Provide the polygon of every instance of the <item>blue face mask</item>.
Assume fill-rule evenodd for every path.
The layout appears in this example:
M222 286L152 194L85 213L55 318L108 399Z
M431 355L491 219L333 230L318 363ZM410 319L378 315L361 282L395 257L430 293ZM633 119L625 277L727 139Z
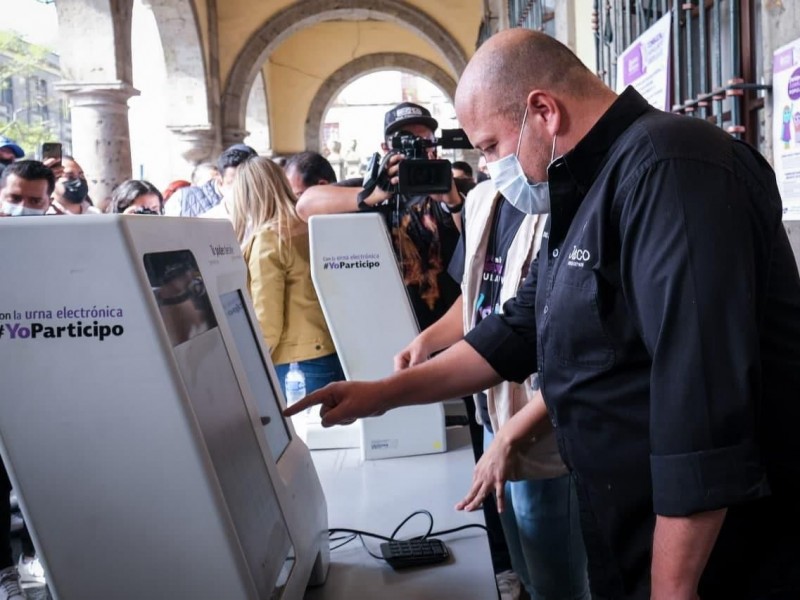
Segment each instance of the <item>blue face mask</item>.
M518 157L528 112L526 105L516 152L496 161L486 163L492 181L497 192L501 193L517 210L527 214L542 214L550 212L549 182L542 182L530 183L523 170ZM555 156L555 147L557 136L554 136L551 154L551 165Z

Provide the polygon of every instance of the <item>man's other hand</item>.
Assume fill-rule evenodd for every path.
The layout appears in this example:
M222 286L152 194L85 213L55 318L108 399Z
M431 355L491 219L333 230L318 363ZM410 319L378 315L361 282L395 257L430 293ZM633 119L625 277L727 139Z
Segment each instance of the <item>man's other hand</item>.
M394 360L394 371L400 371L424 362L429 358L431 351L425 342L424 335L420 334L405 348L395 355Z

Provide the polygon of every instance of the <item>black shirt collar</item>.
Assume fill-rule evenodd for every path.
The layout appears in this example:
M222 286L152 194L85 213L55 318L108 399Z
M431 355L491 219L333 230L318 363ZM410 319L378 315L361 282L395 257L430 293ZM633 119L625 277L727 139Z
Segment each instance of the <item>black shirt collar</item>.
M652 109L646 101L632 87L628 87L614 102L591 129L578 143L574 148L554 161L548 169L548 180L551 199L551 216L548 221L549 235L549 245L556 246L561 242L585 196L591 187L618 138L643 114Z
M634 88L629 86L618 97L587 134L580 140L576 146L562 157L570 174L581 192L585 194L593 182L610 149L622 133L639 118L642 114L651 109L650 105Z

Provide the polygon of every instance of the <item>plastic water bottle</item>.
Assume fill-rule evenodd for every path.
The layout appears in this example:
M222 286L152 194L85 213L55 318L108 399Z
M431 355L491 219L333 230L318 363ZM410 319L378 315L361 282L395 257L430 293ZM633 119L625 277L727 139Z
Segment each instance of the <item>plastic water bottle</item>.
M291 405L303 398L306 394L305 376L297 362L292 362L285 378L285 391L287 406ZM297 435L302 439L306 441L308 413L304 411L292 417L292 421Z
M306 393L305 377L297 362L292 362L285 378L285 388L287 405L292 405L304 397Z

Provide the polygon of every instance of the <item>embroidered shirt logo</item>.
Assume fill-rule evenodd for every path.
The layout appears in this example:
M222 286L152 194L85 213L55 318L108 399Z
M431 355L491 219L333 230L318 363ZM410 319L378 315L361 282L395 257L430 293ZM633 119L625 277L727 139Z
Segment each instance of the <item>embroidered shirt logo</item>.
M573 246L572 250L567 257L567 266L574 267L583 268L585 263L591 259L591 252L585 249L578 248L577 246Z

